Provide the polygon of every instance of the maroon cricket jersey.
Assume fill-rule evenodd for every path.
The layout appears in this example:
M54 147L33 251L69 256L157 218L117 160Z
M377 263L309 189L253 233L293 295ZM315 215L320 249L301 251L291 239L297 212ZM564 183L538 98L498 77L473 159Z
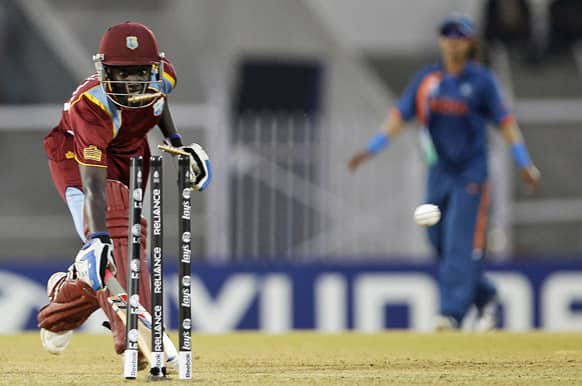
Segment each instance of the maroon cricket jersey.
M63 198L65 189L70 186L82 187L78 164L107 168L107 178L129 185L129 161L132 156L144 156L144 172L147 177L148 163L150 152L146 134L158 124L164 108L165 96L172 91L176 83L175 70L169 61L164 60L164 70L162 86L153 83L150 87L150 92L161 92L165 95L159 98L150 106L142 108L122 108L108 98L99 82L96 74L89 77L74 91L70 100L65 103L60 122L45 138L44 145L49 161L49 166L57 189Z

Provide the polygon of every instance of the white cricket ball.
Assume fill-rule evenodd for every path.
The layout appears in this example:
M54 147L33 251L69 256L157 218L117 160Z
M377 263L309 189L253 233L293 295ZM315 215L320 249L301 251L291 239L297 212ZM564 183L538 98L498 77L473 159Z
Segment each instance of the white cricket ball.
M436 205L432 204L422 204L415 209L414 214L414 218L417 224L424 226L432 226L439 222L441 215L440 209Z

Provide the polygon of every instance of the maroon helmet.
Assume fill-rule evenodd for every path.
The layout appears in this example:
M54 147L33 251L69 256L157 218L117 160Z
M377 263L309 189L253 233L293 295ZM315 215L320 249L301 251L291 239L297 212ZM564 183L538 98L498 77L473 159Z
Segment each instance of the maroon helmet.
M135 94L146 94L154 83L161 84L163 73L163 60L164 54L159 51L157 40L153 32L147 27L140 23L128 21L111 26L106 30L101 39L98 53L93 56L95 66L103 88L108 97L115 103L124 107L145 107L151 105L157 98L140 98ZM111 68L115 66L123 67L142 66L150 66L150 79L146 81L127 81L111 79ZM130 92L130 83L135 87L135 83L144 85L137 91ZM138 103L131 103L132 98L141 101Z

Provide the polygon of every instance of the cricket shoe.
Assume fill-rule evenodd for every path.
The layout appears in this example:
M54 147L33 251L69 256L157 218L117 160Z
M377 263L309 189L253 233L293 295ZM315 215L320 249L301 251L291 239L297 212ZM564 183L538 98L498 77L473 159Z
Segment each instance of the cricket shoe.
M478 311L477 320L475 326L475 332L486 332L495 330L497 328L497 324L499 317L498 313L499 301L498 297L494 296L482 307Z
M452 316L444 315L437 315L434 320L434 332L444 332L457 330L459 326L456 320Z
M40 332L40 338L44 349L50 353L56 355L61 354L67 347L72 339L73 331L71 330L60 332L52 332L41 327ZM55 272L49 279L47 283L47 295L51 300L55 298L67 277L67 272Z
M69 344L72 338L73 332L72 330L65 331L57 333L49 331L41 327L40 332L40 336L43 347L45 350L52 354L57 355L61 354L65 350Z

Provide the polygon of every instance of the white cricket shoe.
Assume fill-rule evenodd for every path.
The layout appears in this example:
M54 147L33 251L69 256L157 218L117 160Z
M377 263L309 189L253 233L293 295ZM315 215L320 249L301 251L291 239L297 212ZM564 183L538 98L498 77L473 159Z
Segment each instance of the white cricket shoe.
M49 331L45 329L41 328L40 331L40 336L43 347L45 350L52 354L57 355L61 354L65 350L69 344L72 338L73 330L70 330L57 333Z
M50 353L56 355L61 354L68 346L72 338L73 330L71 330L55 333L42 328L40 330L40 338L44 349ZM47 286L47 295L50 299L54 299L57 295L59 290L67 276L67 272L56 272L48 279Z
M434 320L434 331L437 332L441 332L457 330L459 326L455 319L453 317L446 315L437 315Z
M490 301L485 304L482 308L478 310L477 320L475 326L475 332L486 332L495 330L497 328L498 316L498 311L499 301L497 296L494 296Z

